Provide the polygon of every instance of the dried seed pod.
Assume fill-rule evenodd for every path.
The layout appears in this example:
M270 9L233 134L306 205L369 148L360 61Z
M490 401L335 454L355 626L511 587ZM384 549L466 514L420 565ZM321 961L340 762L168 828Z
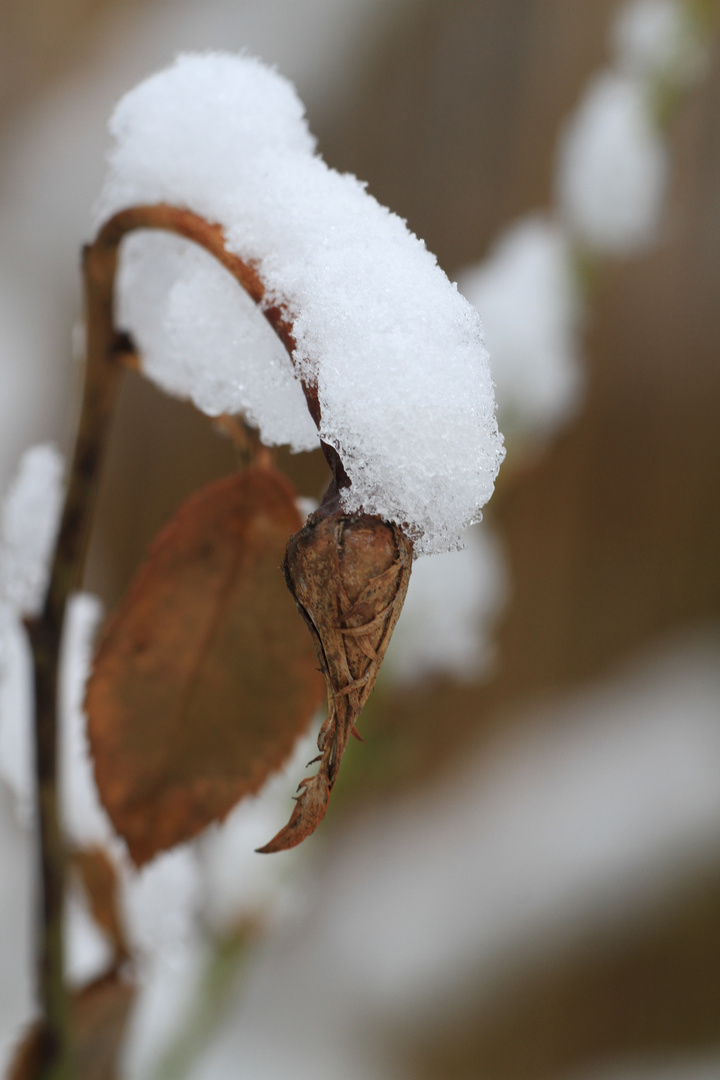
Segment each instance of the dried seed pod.
M318 735L319 767L317 774L302 781L296 806L289 822L260 852L271 853L295 846L312 833L322 819L350 736L359 737L354 725L373 687L406 594L412 565L412 544L399 527L373 516L335 514L329 517L311 516L304 528L289 539L284 567L287 583L309 627L327 686L329 714Z

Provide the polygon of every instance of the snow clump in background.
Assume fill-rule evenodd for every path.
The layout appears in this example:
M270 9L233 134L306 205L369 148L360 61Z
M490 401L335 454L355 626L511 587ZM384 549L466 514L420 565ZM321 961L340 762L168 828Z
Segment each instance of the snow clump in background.
M601 254L629 255L649 247L656 237L668 181L669 163L667 148L648 108L647 89L643 82L613 71L606 71L597 76L590 86L581 104L568 123L561 143L558 176L558 204L568 227L580 243Z
M462 273L457 285L480 313L493 364L500 423L512 446L515 436L549 436L573 413L579 401L583 373L577 357L577 339L580 310L578 291L572 272L568 240L560 225L541 215L533 215L512 224L500 238L487 259Z

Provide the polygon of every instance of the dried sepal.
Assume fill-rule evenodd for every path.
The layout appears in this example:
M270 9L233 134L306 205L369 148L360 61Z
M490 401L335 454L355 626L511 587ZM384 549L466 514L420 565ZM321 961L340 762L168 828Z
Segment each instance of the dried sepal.
M412 564L412 544L399 527L374 516L335 514L328 517L312 516L304 528L289 539L284 567L287 583L311 633L328 692L328 715L318 736L319 766L317 774L302 781L290 821L260 852L270 853L294 847L312 833L324 816L350 735L360 738L355 723L372 689L406 595Z

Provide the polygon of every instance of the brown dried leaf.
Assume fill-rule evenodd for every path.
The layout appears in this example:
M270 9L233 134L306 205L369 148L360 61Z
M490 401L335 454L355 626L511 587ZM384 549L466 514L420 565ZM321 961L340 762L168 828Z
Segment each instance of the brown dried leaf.
M118 903L119 884L115 867L106 852L100 846L75 850L72 854L72 862L79 875L90 904L92 915L97 924L107 935L113 945L116 965L129 956L128 944Z
M135 987L114 972L97 980L72 996L70 1012L73 1043L73 1075L86 1080L115 1080L118 1075L118 1058L135 992ZM44 1030L42 1021L36 1021L28 1029L16 1052L8 1074L8 1080L35 1080L42 1061Z
M152 545L145 563L101 640L87 692L88 732L100 796L117 831L126 839L133 860L139 865L224 816L241 797L259 790L269 773L280 767L319 703L321 687L312 650L278 572L288 535L301 524L291 486L277 470L265 463L210 484L188 500Z
M288 585L309 627L327 685L329 714L319 733L320 765L316 776L304 780L290 822L260 852L271 853L293 847L312 833L322 819L350 736L359 736L354 725L373 687L407 592L412 562L412 544L399 527L368 515L336 515L323 519L311 518L305 527L288 541L285 571Z

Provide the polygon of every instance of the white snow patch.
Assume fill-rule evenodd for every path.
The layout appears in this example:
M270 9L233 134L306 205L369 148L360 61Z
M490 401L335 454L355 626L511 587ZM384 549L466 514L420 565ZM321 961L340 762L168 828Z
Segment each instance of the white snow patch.
M605 1063L567 1075L566 1080L717 1080L720 1075L720 1049L715 1048L709 1052L692 1054L688 1053L667 1052L663 1054L649 1054L611 1063Z
M563 939L578 926L627 918L662 895L662 884L716 856L720 839L720 761L718 628L673 643L606 682L574 694L534 714L475 761L469 754L464 766L435 787L370 813L333 853L332 883L323 881L322 929L311 947L333 956L337 967L376 1009L406 1007L439 997L470 967L493 969L514 950ZM364 935L348 934L347 927L362 924Z
M667 185L669 166L667 148L651 117L647 88L643 82L608 70L596 77L566 127L560 144L557 184L557 197L563 219L579 242L600 254L628 255L645 249L656 239Z
M532 215L513 224L503 233L485 261L460 273L457 287L480 312L492 363L500 424L509 440L547 437L573 414L579 402L583 382L578 335L580 304L571 261L570 245L561 226L542 215Z
M65 944L65 974L70 985L76 988L82 987L107 972L113 959L113 950L110 940L94 919L84 890L79 881L71 877L65 898L64 926Z
M202 887L196 853L192 845L183 844L159 855L140 869L133 868L127 859L121 881L122 901L127 923L129 941L142 959L157 957L163 958L171 965L184 948L198 937Z
M32 705L33 701L32 662L27 634L14 611L5 604L0 604L0 778L12 793L15 801L15 810L19 823L26 827L31 826L34 810L34 753L32 735Z
M63 495L62 482L64 467L63 458L52 444L31 447L22 456L16 477L4 501L2 513L0 559L0 597L19 615L34 615L39 613L43 602L48 579L49 561L58 528Z
M64 466L62 457L54 446L46 444L33 447L23 454L16 475L4 500L0 517L0 776L15 794L17 814L24 825L31 825L34 799L32 724L32 669L29 643L21 621L23 616L37 614L42 606L48 582L49 562L58 528L63 495L62 480Z
M250 424L261 429L264 443L271 445L289 443L297 450L310 450L318 446L317 430L307 410L301 384L295 377L290 359L282 343L252 301L234 279L208 252L181 238L147 231L130 236L125 242L118 286L118 322L131 328L142 345L143 372L167 392L193 401L198 408L210 415L243 413Z
M491 636L495 619L504 605L508 590L507 571L499 543L484 523L467 531L463 538L466 546L460 550L417 561L413 568L412 580L401 615L388 648L383 666L383 677L400 685L415 685L437 676L445 675L461 681L475 679L487 673L495 656Z
M702 73L707 61L707 48L700 39L697 26L691 17L688 9L689 5L678 0L637 0L623 6L611 26L610 41L616 64L621 71L633 76L676 83L682 85L692 81Z
M0 1031L0 1076L7 1076L12 1058L25 1029L37 1014L33 973L35 920L34 897L36 866L35 855L26 830L21 827L16 816L13 795L0 778L0 864L2 876L0 891Z
M300 739L289 761L281 771L270 778L256 797L242 800L220 824L211 825L195 842L205 894L203 911L209 925L220 934L230 932L244 916L259 916L265 921L276 918L288 909L297 888L298 874L305 855L301 849L294 849L277 859L258 855L255 849L270 840L288 820L292 807L291 794L307 772L307 762L317 754L316 741L318 724L311 724L311 733Z
M78 847L98 845L119 848L114 831L98 797L87 739L86 722L83 706L86 683L90 672L95 634L103 613L102 605L98 597L85 593L75 593L69 600L62 641L60 663L60 710L61 724L60 755L60 794L63 823L69 838Z
M131 1014L120 1057L120 1076L125 1080L155 1080L163 1074L159 1068L166 1048L173 1045L191 1016L203 971L208 958L208 947L196 936L177 943L172 953L164 952L147 955L142 962L137 996Z

